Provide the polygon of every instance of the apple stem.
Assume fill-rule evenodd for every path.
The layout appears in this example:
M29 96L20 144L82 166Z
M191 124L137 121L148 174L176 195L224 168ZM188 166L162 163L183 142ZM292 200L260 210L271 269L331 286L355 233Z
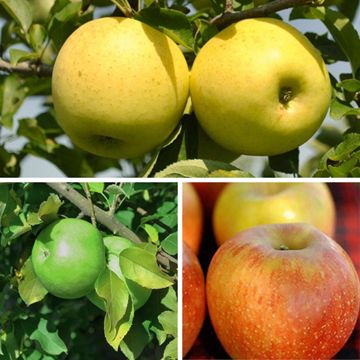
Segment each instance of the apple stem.
M280 90L279 99L280 103L282 103L284 105L288 104L289 102L292 98L292 92L291 88L285 87Z

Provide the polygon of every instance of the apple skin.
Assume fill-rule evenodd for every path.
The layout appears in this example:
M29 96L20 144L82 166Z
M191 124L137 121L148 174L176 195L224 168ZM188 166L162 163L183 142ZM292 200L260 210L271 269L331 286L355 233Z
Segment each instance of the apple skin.
M88 294L94 289L94 284L97 278L106 265L105 256L105 250L101 234L93 225L86 221L79 219L66 218L55 221L42 230L36 239L32 251L32 262L35 274L46 289L55 296L66 299L74 299L79 298Z
M192 184L196 190L201 199L205 213L210 217L212 213L216 202L220 194L225 187L229 183L213 183L208 182L204 183L200 182L195 182L197 183L192 183Z
M206 309L205 292L205 284L203 272L196 256L188 246L184 242L183 247L183 267L182 271L183 281L183 293L182 297L183 315L183 345L182 343L183 356L186 355L193 345L200 331L204 321Z
M190 91L195 113L204 131L216 142L226 149L238 154L253 155L276 155L292 150L307 141L321 125L329 107L332 93L328 72L318 50L296 29L280 20L268 18L247 19L231 25L210 39L199 52L192 67L190 79Z
M70 35L61 49L55 63L52 81L52 92L57 119L74 144L91 153L110 158L129 158L140 157L153 150L167 138L176 126L182 116L188 96L189 76L187 63L180 49L169 37L147 25L133 19L117 17L107 17L87 22Z
M331 237L334 235L335 227L335 206L330 192L326 184L322 183L236 183L229 184L219 197L213 213L213 227L216 241L219 246L238 232L257 225L276 223L307 222L314 225Z
M185 243L189 246L196 255L198 255L200 248L202 238L203 230L203 211L201 201L197 193L192 184L188 183L183 183L182 204L183 202L182 221L182 225L183 239Z
M207 302L211 320L217 335L224 348L232 358L247 359L329 359L341 349L351 334L358 316L360 300L360 288L358 276L350 259L343 249L334 241L310 224L280 224L264 225L243 231L221 246L212 259L207 276ZM290 250L279 250L281 245L287 246Z

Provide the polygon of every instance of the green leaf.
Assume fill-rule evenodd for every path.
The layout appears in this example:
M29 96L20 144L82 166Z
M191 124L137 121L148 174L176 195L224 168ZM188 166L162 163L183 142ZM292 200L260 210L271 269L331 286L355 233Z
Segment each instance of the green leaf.
M0 0L0 3L9 14L23 29L26 34L31 25L32 21L32 10L28 1L20 0Z
M342 88L350 92L354 93L358 91L360 91L360 81L356 79L348 79L338 83L337 86Z
M129 330L131 328L134 315L134 307L130 296L129 295L125 282L121 279L113 272L108 269L105 269L96 281L95 288L96 294L105 301L105 309L106 311L104 323L104 331L107 342L117 351L122 340Z
M31 334L30 339L38 342L43 351L51 355L59 355L63 353L67 353L67 348L65 344L59 336L57 331L51 331L52 324L51 327L47 319L41 318L38 325L38 328Z
M172 255L176 255L178 251L178 247L177 245L178 243L177 238L178 236L177 232L176 232L169 235L161 242L161 246L168 254Z
M360 113L360 109L355 109L345 103L337 98L336 98L331 102L330 111L330 116L335 120L339 120L349 115L359 115Z
M41 301L45 297L48 292L38 279L33 269L31 257L29 257L24 264L21 270L21 277L19 281L18 290L19 288L19 294L22 299L28 306L34 303Z
M149 332L144 326L140 319L137 316L134 320L133 326L120 344L120 348L123 353L127 359L132 360L138 359L144 349L146 345L150 343L151 339Z
M10 61L11 65L15 66L16 65L20 62L24 61L35 60L39 59L39 54L26 51L20 49L16 49L12 48L14 49L10 49L9 53L10 55Z
M5 211L7 203L9 196L9 185L7 184L2 183L1 185L0 183L0 229L1 231L2 223L2 217Z
M103 238L104 244L107 249L109 253L113 254L117 256L125 249L135 245L130 240L120 236L116 236L110 235L112 236L106 236Z
M340 13L327 7L302 7L292 11L290 18L291 19L302 17L320 19L325 25L350 62L354 77L360 69L360 59L359 55L360 51L360 41L359 36L352 24L350 20Z
M275 171L279 171L281 172L294 174L298 174L299 168L299 149L297 148L295 149L283 154L271 156L269 156L269 164L271 168Z
M163 359L177 359L178 343L178 342L177 338L176 338L172 340L167 344L163 354Z
M46 29L42 25L38 24L33 24L30 29L29 32L29 41L31 46L34 51L39 51L43 48L47 35Z
M194 48L194 43L193 32L191 24L189 20L186 15L179 11L171 9L163 8L157 6L153 6L143 9L133 17L163 32L171 38L177 43L191 50Z
M122 272L125 277L133 281L146 288L153 289L161 289L172 285L173 283L169 277L161 271L157 263L156 255L140 248L135 247L133 248L128 248L121 252L120 257L120 267Z
M173 287L169 287L167 290L166 294L163 296L160 302L162 304L168 309L173 311L177 311L178 307L178 301L176 292L174 288Z
M117 212L116 212L115 216L122 224L131 229L132 229L133 223L135 216L135 215L134 211L130 210L121 210Z
M153 226L149 224L145 224L143 227L145 231L148 235L151 242L155 244L158 244L159 242L159 235L157 229Z
M182 178L190 177L188 178L195 177L254 177L249 173L241 170L230 164L216 161L195 159L193 160L184 160L170 165L166 168L154 175L157 177L184 177Z
M51 152L53 143L48 143L45 131L39 125L37 119L27 118L19 120L19 126L17 132L17 136L23 136L27 138L32 142L38 146L40 146L46 150Z
M166 310L161 313L158 317L158 319L163 328L165 332L169 335L169 334L175 337L177 337L177 311L170 311Z
M90 192L99 193L103 193L104 189L104 183L102 182L88 182L87 184L89 188Z
M350 160L344 161L340 164L336 166L329 165L328 168L330 173L332 177L348 177L348 175L354 168L358 162L358 159L355 158L351 158Z

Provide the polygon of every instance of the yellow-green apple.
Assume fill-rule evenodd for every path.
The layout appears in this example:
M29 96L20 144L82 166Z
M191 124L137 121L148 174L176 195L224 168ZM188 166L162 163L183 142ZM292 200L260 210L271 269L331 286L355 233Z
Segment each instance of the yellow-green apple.
M169 37L157 30L134 19L115 17L108 17L87 22L70 35L61 49L55 63L52 81L52 92L57 119L74 144L87 151L98 155L113 158L130 158L142 156L157 147L170 135L182 116L188 95L189 76L187 64L181 50Z
M360 298L360 288L358 276L349 256L336 242L313 226L308 224L274 224L255 227L241 232L220 247L212 259L207 276L206 290L208 308L212 324L218 337L224 348L232 358L241 359L329 359L341 349L351 334L358 317Z
M94 288L94 284L98 276L105 266L105 250L101 234L93 225L84 220L67 218L58 220L49 225L43 230L40 233L36 239L32 251L32 262L35 274L46 289L52 294L60 298L71 299L82 297L90 293Z
M200 331L204 321L206 305L205 304L205 289L204 276L199 262L196 256L188 246L184 242L183 247L183 266L182 270L183 280L183 293L182 297L183 315L183 342L182 347L184 356L186 355L193 345Z
M263 224L304 222L312 224L330 236L333 236L335 228L335 206L330 192L326 184L322 183L234 183L228 185L220 195L214 209L213 216L213 226L216 242L220 245L240 231L254 226Z
M258 155L273 155L290 151L307 141L320 126L327 112L331 97L331 87L328 72L319 52L297 29L279 20L268 18L246 19L228 27L209 40L200 51L192 67L190 79L190 89L194 110L203 129L212 139L223 147L237 154Z
M217 199L224 188L229 183L222 183L204 182L206 183L199 182L195 182L197 183L192 183L192 184L195 188L200 198L203 205L203 208L207 215L211 216L214 207Z
M183 183L182 204L183 202L182 221L182 227L183 239L196 255L199 253L203 230L203 211L201 201L197 193L192 184L188 183Z

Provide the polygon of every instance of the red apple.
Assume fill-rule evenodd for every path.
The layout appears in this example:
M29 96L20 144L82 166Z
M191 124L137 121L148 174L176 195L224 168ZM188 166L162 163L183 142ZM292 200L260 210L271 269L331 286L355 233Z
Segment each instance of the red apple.
M221 193L216 203L213 215L213 224L216 241L219 246L240 231L258 225L276 223L285 223L306 222L314 225L331 237L334 235L335 223L335 209L333 200L330 192L326 184L322 183L234 183L228 185Z
M189 183L183 183L183 192L182 196L183 206L182 222L183 238L186 243L192 249L195 254L199 253L202 236L203 224L203 214L202 205L199 197L196 191L193 186Z
M204 321L205 315L205 284L203 272L196 256L188 246L183 242L183 267L182 271L183 279L183 296L182 300L183 312L183 355L185 356L191 348L195 341L200 331Z
M227 184L227 183L212 183L207 182L205 183L195 182L197 183L192 183L199 195L205 211L207 215L211 215L217 199L221 192Z
M294 224L278 224L258 226L239 233L220 247L212 259L207 276L207 300L210 317L216 333L224 348L232 358L251 359L329 359L341 349L351 334L358 316L360 300L360 286L358 276L348 255L337 243L312 225L301 223Z

